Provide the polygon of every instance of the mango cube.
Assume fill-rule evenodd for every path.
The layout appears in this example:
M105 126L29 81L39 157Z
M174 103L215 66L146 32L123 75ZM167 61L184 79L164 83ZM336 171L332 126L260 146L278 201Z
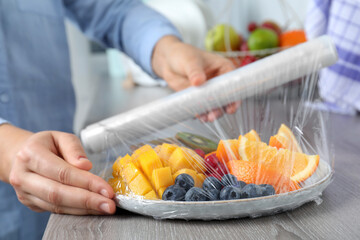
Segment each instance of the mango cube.
M153 190L152 186L151 185L143 173L140 172L132 181L128 184L129 188L134 194L143 196Z
M123 169L122 175L124 179L125 179L127 183L130 183L140 172L140 170L136 167L134 163L131 162L127 164Z
M174 184L174 180L172 176L170 167L165 167L163 168L159 168L154 170L152 174L152 182L155 189L157 191L161 188L165 187L166 188L169 186Z
M143 171L148 179L151 179L153 170L159 168L163 167L160 159L156 153L153 149L141 153L138 157L138 160Z
M151 190L150 192L144 195L144 199L153 200L159 199L157 195L154 190Z
M158 193L159 198L162 199L162 196L165 191L167 188L168 187L163 187L161 188L157 191Z
M168 166L169 164L169 159L171 155L177 147L176 145L164 143L164 144L161 145L160 150L158 154L164 166Z
M124 194L128 193L127 192L127 190L126 183L120 178L110 178L108 181L109 184L113 189L115 193Z
M198 172L205 172L206 168L204 163L204 159L191 150L186 148L179 147L174 150L169 159L169 165L171 168L173 173L174 173L182 169L192 169L197 171Z

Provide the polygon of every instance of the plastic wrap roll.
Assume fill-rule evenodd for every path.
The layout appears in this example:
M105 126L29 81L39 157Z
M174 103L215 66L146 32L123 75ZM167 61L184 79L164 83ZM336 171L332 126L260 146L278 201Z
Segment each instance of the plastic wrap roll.
M329 37L324 36L283 51L231 72L212 79L205 84L199 87L192 87L159 100L142 106L91 125L85 128L81 133L81 138L85 148L91 152L98 152L117 145L126 140L142 137L150 132L167 127L194 117L196 114L205 112L210 109L225 105L235 101L259 94L295 79L311 73L335 63L337 59L337 54L335 46Z

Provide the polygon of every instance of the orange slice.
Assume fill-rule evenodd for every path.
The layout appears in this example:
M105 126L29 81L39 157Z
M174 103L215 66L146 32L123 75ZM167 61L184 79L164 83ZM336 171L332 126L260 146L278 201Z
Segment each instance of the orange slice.
M288 149L295 152L303 153L303 152L300 146L293 133L285 124L281 124L277 134L271 137L269 142L269 146L275 147L279 149L281 148Z
M261 140L258 134L255 130L251 129L253 130L250 131L246 134L243 136L245 137L249 140L251 141L255 141L260 142ZM240 141L240 136L239 139Z
M319 163L319 155L308 155L301 153L297 152L293 152L287 149L278 149L274 147L269 146L262 142L250 141L243 137L239 142L239 154L241 159L246 161L259 163L264 165L269 168L278 170L282 174L291 178L294 182L298 183L305 180L312 175L315 171Z
M226 163L227 162L230 160L238 160L239 158L238 147L239 149L239 140L235 139L232 139L228 140L220 140L216 153L217 158L222 161Z
M273 186L276 193L283 193L296 190L300 188L298 184L291 180L290 178L283 175L277 171L273 169L268 168L264 165L256 162L252 162L241 160L228 161L227 166L231 174L232 174L238 178L236 179L246 182L247 184L251 183L258 184L269 184Z

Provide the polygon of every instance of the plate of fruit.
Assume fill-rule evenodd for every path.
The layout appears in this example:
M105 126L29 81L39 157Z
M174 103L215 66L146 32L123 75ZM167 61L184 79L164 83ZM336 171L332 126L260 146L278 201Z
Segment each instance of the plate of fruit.
M296 208L307 202L318 199L322 192L331 181L333 172L327 161L318 155L310 155L303 152L292 132L286 125L282 124L276 135L272 136L268 143L262 142L257 132L253 130L235 139L228 139L217 142L191 133L177 133L175 143L164 143L153 146L146 144L136 149L133 153L117 158L112 167L112 177L107 180L116 193L116 199L117 206L133 212L159 219L198 219L207 220L262 216L276 213Z
M205 47L207 51L215 52L228 58L233 62L236 67L241 67L251 63L257 60L280 51L283 49L291 47L306 41L305 31L301 29L284 30L279 24L272 20L266 20L259 24L255 22L250 22L247 27L248 33L245 34L237 32L235 28L229 24L218 24L212 27L207 33L205 40ZM246 39L246 34L249 37Z

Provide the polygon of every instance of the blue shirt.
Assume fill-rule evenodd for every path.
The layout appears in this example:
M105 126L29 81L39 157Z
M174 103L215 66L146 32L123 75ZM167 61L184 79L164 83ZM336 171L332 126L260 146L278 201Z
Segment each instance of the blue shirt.
M64 17L68 17L90 38L105 46L120 49L131 57L149 73L153 75L151 64L151 57L154 46L159 39L166 35L180 36L175 28L162 16L135 0L0 0L0 124L8 121L14 125L32 131L55 130L72 132L75 107L75 100L71 77L68 47L64 24ZM45 213L40 214L30 211L18 201L13 189L9 184L0 182L0 239L41 239L49 214ZM7 139L0 139L1 143Z

